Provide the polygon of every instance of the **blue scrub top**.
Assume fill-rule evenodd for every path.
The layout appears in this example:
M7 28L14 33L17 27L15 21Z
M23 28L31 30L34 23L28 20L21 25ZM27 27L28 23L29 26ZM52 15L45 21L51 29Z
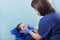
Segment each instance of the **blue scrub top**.
M58 12L52 13L52 12L48 14L43 17L39 22L39 27L38 32L41 37L42 35L42 40L60 40L60 14L56 13Z

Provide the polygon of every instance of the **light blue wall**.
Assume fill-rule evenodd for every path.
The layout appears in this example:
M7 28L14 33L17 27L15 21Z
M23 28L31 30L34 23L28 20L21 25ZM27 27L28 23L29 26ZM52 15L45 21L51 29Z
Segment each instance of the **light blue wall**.
M38 25L38 21L39 21L40 17L35 13L34 9L30 5L31 4L31 0L0 0L0 40L14 40L15 38L10 34L10 30L13 29L14 27L16 27L17 24L21 22L25 23L25 24ZM60 6L58 2L60 1L56 0L57 2L54 1L55 2L55 5L54 5L55 9L57 9L59 11L60 10ZM53 1L51 1L53 3ZM58 5L56 3L58 3ZM57 5L57 6L56 5Z
M60 13L60 0L50 0L50 1L52 5L56 10L56 11Z
M54 2L55 4L53 5L57 5L55 7L58 12L60 13L60 0L55 0Z
M31 1L32 0L0 0L0 40L14 40L15 38L10 34L10 30L14 28L14 26L15 28L17 24L21 22L25 23L26 24L38 25L38 22L39 18L35 12L30 5Z

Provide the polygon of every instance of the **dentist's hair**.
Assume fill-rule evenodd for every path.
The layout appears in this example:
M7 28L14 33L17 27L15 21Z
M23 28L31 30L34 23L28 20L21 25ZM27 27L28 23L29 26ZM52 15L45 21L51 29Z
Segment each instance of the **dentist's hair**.
M32 0L31 5L33 8L38 10L42 16L43 16L50 13L51 12L53 12L54 14L55 11L53 7L51 5L49 1L50 0Z

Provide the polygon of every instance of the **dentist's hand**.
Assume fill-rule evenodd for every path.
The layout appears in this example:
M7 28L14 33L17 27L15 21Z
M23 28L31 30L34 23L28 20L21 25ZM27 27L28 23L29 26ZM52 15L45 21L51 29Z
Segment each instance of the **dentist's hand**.
M32 31L26 27L24 27L23 29L22 27L22 31L24 34L28 34Z
M27 25L28 29L33 30L38 30L38 26Z
M22 30L24 34L28 34L32 31L28 29L24 29Z
M33 30L34 30L34 26L30 25L27 25L28 29Z

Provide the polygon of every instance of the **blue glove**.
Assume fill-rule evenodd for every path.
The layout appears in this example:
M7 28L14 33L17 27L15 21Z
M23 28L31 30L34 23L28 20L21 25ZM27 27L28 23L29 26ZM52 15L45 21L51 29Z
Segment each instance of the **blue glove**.
M24 34L28 34L32 31L28 29L24 29L22 30Z
M30 25L27 25L28 29L33 30L34 30L34 26Z
M22 36L21 35L19 31L18 33L18 30L15 28L13 29L9 32L12 32L10 33L18 37Z

